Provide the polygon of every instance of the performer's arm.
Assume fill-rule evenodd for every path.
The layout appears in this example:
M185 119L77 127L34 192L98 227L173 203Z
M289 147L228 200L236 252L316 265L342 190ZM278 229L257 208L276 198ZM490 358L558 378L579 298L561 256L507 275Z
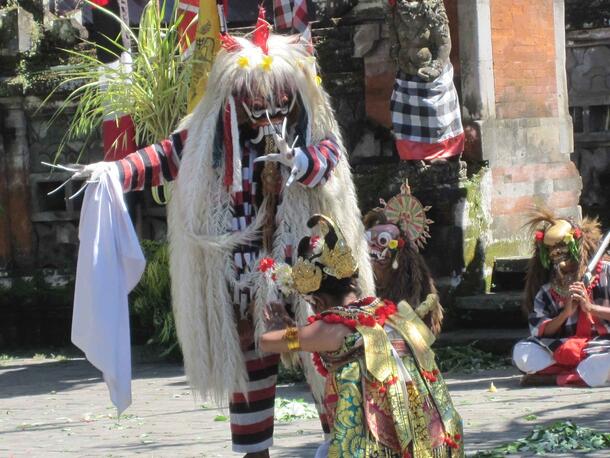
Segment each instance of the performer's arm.
M341 324L329 324L322 321L317 321L308 326L297 328L299 342L301 351L312 352L325 352L338 350L341 346L345 337L353 332L347 327ZM260 339L259 345L261 350L265 352L280 353L289 351L288 342L286 338L286 330L277 330L263 334Z
M556 335L560 330L567 320L575 311L577 306L573 301L569 301L557 316L552 317L549 311L549 306L548 302L552 300L548 294L541 290L536 296L534 303L534 307L529 317L530 330L533 337L550 337Z
M258 157L254 162L260 162L267 161L278 162L288 167L291 171L286 186L290 186L295 180L303 185L312 188L325 183L336 166L340 158L340 151L339 146L336 140L332 138L324 139L317 144L304 147L297 147L289 146L285 138L285 127L284 125L282 135L274 134L274 138L279 152Z
M594 316L610 322L610 303L606 300L603 305L595 304L590 304L590 313Z
M610 321L610 302L607 298L603 300L602 304L596 304L591 302L585 285L581 282L574 282L570 287L570 292L574 301L579 304L582 310L604 320Z
M316 145L312 145L307 147L299 147L294 149L295 159L292 172L294 179L303 185L311 188L325 183L336 166L340 157L340 152L339 147L334 139L325 139Z
M155 144L147 146L113 163L118 169L120 183L124 192L141 190L147 187L158 186L174 180L177 176L184 144L187 136L187 131L172 133L169 138Z
M563 326L568 318L574 313L576 306L570 301L570 305L566 305L562 310L558 316L546 322L542 330L542 334L538 337L550 337L556 335Z

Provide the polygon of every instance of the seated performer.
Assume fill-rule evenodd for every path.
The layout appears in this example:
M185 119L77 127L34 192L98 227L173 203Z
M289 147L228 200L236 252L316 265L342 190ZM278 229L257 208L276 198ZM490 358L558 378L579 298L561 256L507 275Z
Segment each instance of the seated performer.
M433 221L425 216L430 207L424 207L417 198L411 195L409 186L406 182L401 188L401 193L395 196L387 202L381 200L382 207L373 209L365 215L364 221L378 295L396 302L405 300L415 308L415 313L425 322L435 335L439 335L443 317L443 311L432 276L423 257L419 252L429 238L428 227Z
M533 385L544 384L601 386L610 384L610 307L609 296L610 264L606 262L599 263L588 286L581 281L588 263L595 253L600 237L599 221L584 218L580 225L555 217L547 211L539 211L530 222L532 229L544 223L535 233L535 252L528 268L524 309L528 313L531 337L516 344L512 354L515 365L526 374L522 380L522 385Z
M266 258L259 267L265 277L286 293L295 292L308 300L316 312L305 327L287 327L263 333L258 344L263 351L277 353L291 351L311 352L317 369L326 379L325 404L332 435L318 450L316 457L442 457L463 457L462 422L454 407L442 377L437 368L430 345L435 338L406 301L396 305L391 301L373 297L361 297L357 284L358 265L340 230L325 216L315 215L307 223L312 228L318 226L323 236L303 237L298 246L298 258L293 267Z

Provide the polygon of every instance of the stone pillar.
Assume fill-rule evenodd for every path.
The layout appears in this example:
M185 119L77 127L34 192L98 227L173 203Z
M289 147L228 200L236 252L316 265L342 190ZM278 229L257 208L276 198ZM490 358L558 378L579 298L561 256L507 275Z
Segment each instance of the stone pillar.
M8 219L8 227L11 257L15 268L27 268L33 266L33 252L32 225L30 217L29 157L27 134L27 126L21 98L6 98L1 100L4 115L3 124L3 131L5 151L4 176L6 184L6 194L3 198L6 202L6 209L2 209L11 217ZM2 243L6 250L6 238Z
M6 269L10 263L12 256L11 252L10 231L10 216L8 212L8 191L7 187L8 183L6 171L6 154L4 150L4 139L0 128L0 269Z
M569 156L573 149L571 118L568 113L565 67L564 0L463 0L458 3L462 92L462 111L472 149L470 159L479 159L487 165L480 175L484 183L480 225L482 235L477 239L484 252L485 276L489 276L495 258L510 256L528 256L531 242L522 227L532 206L544 204L564 216L578 216L581 179Z

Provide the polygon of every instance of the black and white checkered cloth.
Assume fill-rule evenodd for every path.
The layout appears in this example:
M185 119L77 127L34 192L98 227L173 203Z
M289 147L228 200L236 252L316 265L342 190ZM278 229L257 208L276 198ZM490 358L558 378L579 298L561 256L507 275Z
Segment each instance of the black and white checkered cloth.
M458 136L463 133L458 95L453 82L453 68L450 63L445 68L442 74L433 82L426 82L419 78L399 72L396 78L391 99L391 109L394 134L397 141L404 140L430 144L439 143Z

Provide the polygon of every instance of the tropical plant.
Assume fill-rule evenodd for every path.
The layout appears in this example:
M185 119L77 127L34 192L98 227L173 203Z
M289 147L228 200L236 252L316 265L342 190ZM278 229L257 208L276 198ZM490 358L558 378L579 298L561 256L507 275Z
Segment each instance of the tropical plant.
M68 142L84 139L81 151L88 147L89 141L99 129L105 117L118 118L124 115L130 115L135 125L135 140L137 145L147 145L167 137L186 113L189 94L188 90L194 59L185 59L181 54L181 47L189 44L180 41L179 26L183 18L177 14L177 1L170 15L170 20L166 23L165 2L150 1L143 11L137 34L114 13L86 0L92 7L113 18L130 37L131 44L128 50L119 37L105 37L113 44L108 46L84 40L82 50L64 50L75 63L58 69L62 82L46 100L51 99L56 91L74 87L50 120L52 124L67 109L76 106L76 111L62 139L56 157L60 156L63 149ZM152 336L148 342L162 346L162 356L181 357L171 306L167 245L162 242L143 241L143 246L148 262L141 281L132 294L132 312L136 314L144 325L152 327ZM95 50L115 57L122 65L105 64L97 58ZM124 61L127 54L131 63Z
M76 85L60 106L51 119L51 124L69 107L76 105L76 111L60 145L57 155L58 158L64 146L70 141L84 138L83 150L87 147L88 141L100 127L105 117L120 117L126 114L131 116L135 125L135 140L138 145L150 144L165 138L177 125L180 119L186 114L189 84L194 59L184 59L180 52L181 46L179 26L183 16L178 16L176 2L171 14L169 23L165 23L165 1L160 5L155 1L150 1L143 11L137 36L119 17L107 10L87 1L91 5L116 20L129 35L132 43L131 49L126 49L119 38L106 37L116 45L116 51L89 41L85 41L87 51L64 50L78 63L58 69L62 83L48 96L48 101L57 90ZM120 66L102 63L90 49L106 51L121 61L121 54L128 53L132 56L132 63Z
M170 277L168 263L168 244L164 242L144 240L142 245L147 262L146 268L139 283L130 295L131 310L138 316L143 325L153 329L153 334L147 343L157 345L162 348L161 356L176 359L182 358L177 336L174 317L172 312L171 303Z

